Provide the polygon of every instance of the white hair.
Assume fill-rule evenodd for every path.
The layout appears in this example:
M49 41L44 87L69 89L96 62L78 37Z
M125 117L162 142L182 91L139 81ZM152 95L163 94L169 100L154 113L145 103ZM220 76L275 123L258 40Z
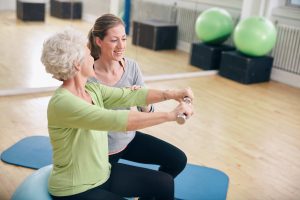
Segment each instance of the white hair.
M74 76L76 72L75 65L78 64L82 64L85 55L85 51L84 46L87 45L87 38L80 32L72 28L68 28L60 32L55 34L50 37L44 42L43 47L42 53L41 60L45 67L47 72L53 75L53 78L60 80L66 80Z

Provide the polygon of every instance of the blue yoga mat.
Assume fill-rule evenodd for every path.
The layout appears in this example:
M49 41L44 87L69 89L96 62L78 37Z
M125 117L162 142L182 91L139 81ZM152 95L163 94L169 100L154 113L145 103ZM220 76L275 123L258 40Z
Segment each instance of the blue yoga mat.
M227 195L228 185L229 179L227 175L221 171L211 168L191 164L187 164L185 168L175 179L175 196L177 200L211 200L225 200ZM157 170L158 166L157 165L145 164L138 163L125 160L120 160L120 162L125 164Z
M227 194L229 179L227 175L221 171L211 168L191 164L187 164L186 168L175 178L175 196L177 200L225 200ZM1 155L1 160L7 163L20 166L36 169L52 164L52 149L49 141L49 137L43 136L32 136L23 139L18 142L6 150ZM157 165L143 164L133 162L125 160L120 160L121 163L157 170L158 166Z
M1 154L1 160L7 163L34 169L38 169L47 165L52 164L52 148L50 142L49 137L45 136L31 136L22 139L15 144L10 147Z

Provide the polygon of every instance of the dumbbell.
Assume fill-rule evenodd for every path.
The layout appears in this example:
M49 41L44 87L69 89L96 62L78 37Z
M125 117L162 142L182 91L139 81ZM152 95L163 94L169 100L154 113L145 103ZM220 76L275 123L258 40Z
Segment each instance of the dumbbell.
M181 113L177 115L176 123L177 122L179 124L184 124L187 118L187 116L183 113ZM184 97L184 100L183 98L184 103L189 104L191 104L191 99L188 97Z

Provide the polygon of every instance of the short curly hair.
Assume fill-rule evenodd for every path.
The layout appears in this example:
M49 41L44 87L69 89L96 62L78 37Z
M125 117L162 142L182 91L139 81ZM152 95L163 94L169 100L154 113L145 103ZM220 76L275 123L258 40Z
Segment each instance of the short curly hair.
M53 78L63 81L73 77L76 73L75 64L82 64L85 55L85 51L84 46L87 45L87 37L80 32L72 28L68 28L53 35L46 40L43 45L41 60L45 67L47 72L53 75Z

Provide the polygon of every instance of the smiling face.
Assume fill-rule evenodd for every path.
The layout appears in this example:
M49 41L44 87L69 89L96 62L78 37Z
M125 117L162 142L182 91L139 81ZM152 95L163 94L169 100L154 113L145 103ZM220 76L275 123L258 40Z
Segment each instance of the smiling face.
M126 36L125 27L121 24L118 25L107 30L106 35L102 40L98 37L96 41L98 45L101 49L101 58L111 60L117 61L121 61L124 56L126 45L126 40L127 40Z

